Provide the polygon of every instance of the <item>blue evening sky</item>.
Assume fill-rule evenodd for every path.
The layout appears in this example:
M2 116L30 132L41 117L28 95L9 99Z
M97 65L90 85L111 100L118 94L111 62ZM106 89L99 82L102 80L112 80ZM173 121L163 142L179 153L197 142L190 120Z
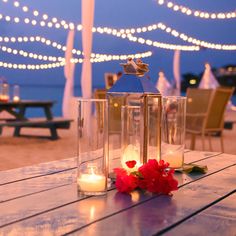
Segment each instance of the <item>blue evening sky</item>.
M205 20L175 12L157 4L156 0L95 0L95 15L94 26L105 26L113 28L127 28L143 26L159 22L162 22L178 31L199 39L215 43L236 44L236 19L228 20ZM155 82L157 78L158 70L163 69L169 81L173 79L172 63L173 59L173 51L155 48L147 45L142 45L109 35L94 33L93 52L99 53L116 54L123 54L143 52L149 50L153 51L153 56L143 60L150 64L150 73L151 79ZM188 72L199 73L204 69L204 62L208 61L214 67L219 67L229 63L236 64L236 51L220 51L207 49L199 52L183 52L181 55L181 72L184 73ZM37 9L41 13L47 13L49 16L77 23L81 22L81 0L20 0L21 5L26 5L31 9ZM0 76L4 76L8 79L9 83L30 84L52 84L60 85L64 83L63 68L37 71L17 70L0 68ZM39 35L58 42L65 45L67 35L67 31L63 29L45 28L38 26L34 27L23 23L17 24L10 22L0 21L0 36L34 36ZM176 3L188 6L189 8L212 12L224 12L236 10L236 0L188 0L190 1L172 0ZM113 61L93 64L93 86L104 84L104 72L117 72L121 70L119 63L122 61ZM26 43L22 44L12 43L1 43L1 45L5 45L10 47L40 54L59 56L64 56L62 52L50 47L36 43ZM159 30L139 35L143 37L158 41L179 44L184 44L184 42ZM0 13L13 16L34 18L30 13L23 13L18 9L12 6L12 0L8 3L4 3L0 0ZM0 51L0 61L4 61L14 63L26 63L31 64L44 63L40 61L8 54ZM81 65L76 65L75 82L78 86L80 82ZM77 31L75 46L78 49L82 49L81 38L81 33Z

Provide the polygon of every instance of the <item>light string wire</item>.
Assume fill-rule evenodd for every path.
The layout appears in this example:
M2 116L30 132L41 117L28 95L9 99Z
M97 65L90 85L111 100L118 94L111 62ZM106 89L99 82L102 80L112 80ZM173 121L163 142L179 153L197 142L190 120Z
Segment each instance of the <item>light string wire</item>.
M236 45L217 44L204 41L191 37L167 26L162 23L158 23L142 27L126 29L117 29L105 27L93 27L92 31L94 32L111 34L117 37L125 39L126 38L130 41L136 42L138 43L161 48L175 50L196 51L200 49L199 46L213 49L224 50L236 50ZM45 13L40 15L38 10L32 10L32 14L36 17L40 17L44 20L39 21L34 19L24 18L23 22L26 24L32 24L33 26L40 25L41 27L56 28L72 29L76 28L77 32L82 30L82 24L77 25L71 22L69 23L64 20L59 20L53 16L49 22L49 16ZM163 31L190 43L197 46L180 45L163 43L140 37L133 36L134 33L143 33L149 31L156 30L159 29L163 30ZM55 60L60 61L56 63L36 65L28 65L29 68L45 68L47 64L49 68L54 68L62 65L64 58L60 57L47 56L39 54L27 52L20 50L13 49L2 46L0 49L9 53L18 54L23 56L46 61L47 60L55 62ZM91 53L91 62L99 62L113 60L124 60L129 57L136 58L151 56L153 54L149 51L144 53L125 55L115 55L99 54ZM56 42L46 39L43 37L38 36L36 37L18 37L17 41L15 37L7 38L9 37L0 37L0 41L8 42L12 42L16 41L21 42L34 41L39 41L47 45L50 45L57 49L65 51L66 47ZM18 17L5 16L0 13L0 20L12 21L19 24L22 20ZM12 6L19 8L24 12L29 12L29 7L20 5L19 1L14 1ZM73 58L72 63L82 63L83 59L81 58ZM79 55L83 54L80 50L72 49L73 54ZM8 63L11 68L14 68L16 64ZM1 62L0 66L6 66L7 62ZM8 0L2 0L2 2L8 3ZM160 0L157 2L167 2ZM22 68L22 66L18 66L18 68ZM168 1L170 7L171 4Z
M23 70L27 69L30 70L49 69L61 67L65 66L65 60L62 61L53 63L45 64L24 64L10 63L2 61L0 61L0 67L2 67L12 69L19 69ZM105 56L101 58L92 58L90 59L91 63L95 63L116 60L126 60L129 58L137 58L135 59L142 57L142 58L146 57L150 57L152 54L151 50L150 52L149 50L148 52L136 54L122 55L116 55L110 56L112 55ZM73 58L72 60L71 58L71 63L82 63L83 61L83 59L82 58L76 59L78 58Z
M105 33L114 35L115 33L117 37L126 38L126 36L129 40L153 46L161 47L162 48L175 50L175 49L191 51L199 50L199 47L187 46L175 45L160 43L156 41L153 41L149 39L146 39L138 37L133 37L131 33L138 33L156 30L159 29L172 36L173 37L177 37L181 39L181 40L201 47L218 50L236 50L236 45L234 44L222 44L209 42L201 40L177 31L176 29L172 29L172 28L162 23L157 23L159 24L155 24L145 27L133 29L121 29L117 32L116 30L114 34L112 33L111 29L104 27L103 28L99 27L93 32L97 32L101 34Z
M9 42L14 43L19 42L17 43L37 42L41 43L47 46L51 46L55 48L64 52L66 51L66 46L64 46L54 41L52 41L44 37L36 36L25 36L23 37L0 37L0 42L9 43ZM91 53L91 58L93 59L94 58L99 59L107 61L114 60L123 60L129 58L129 57L134 58L139 58L148 57L152 55L152 51L147 51L145 52L133 54L120 54L122 55L114 54L109 54ZM26 52L23 50L18 50L14 49L4 46L0 46L0 50L1 50L8 53L17 54L21 55L25 57L29 57L34 59L54 61L64 61L64 57L60 57L48 56L38 54L30 52ZM79 55L83 54L80 50L74 49L72 51L73 54Z
M220 20L236 18L236 12L235 10L230 12L211 12L196 10L190 8L185 6L179 5L167 0L157 0L157 4L161 6L164 6L176 12L179 12L188 16L193 16L199 18L205 19Z
M213 49L224 50L235 50L235 45L220 44L212 43L197 39L191 37L185 34L180 34L176 30L166 26L162 23L154 24L142 27L126 29L117 29L105 27L93 27L93 32L104 33L111 34L118 37L125 37L124 34L129 34L145 32L160 29L176 37L179 34L182 40L187 41L198 46L201 46ZM72 29L76 28L79 32L83 29L81 24L76 25L71 22L67 22L64 20L59 20L55 17L50 17L46 14L40 14L38 10L31 10L31 13L36 17L40 17L44 20L38 23L36 20L31 20L28 18L24 18L24 23L27 24L32 23L30 24L34 25L38 24L43 27L46 26L50 28L53 27L58 28L62 27L66 29ZM175 45L175 46L158 42L157 42L155 47L160 47L156 45L161 45L160 48L170 49L177 48L182 51L181 45ZM14 1L12 6L19 8L24 12L28 12L30 11L28 6L20 6L20 3L18 1ZM3 18L8 21L13 21L18 24L20 21L19 17L12 18L9 16L4 16L0 13L0 19ZM191 47L188 49L184 46L183 50L194 51L198 49ZM3 2L8 3L8 0L2 0ZM50 18L52 21L47 22Z
M135 33L143 33L148 32L159 29L175 37L178 37L183 40L195 45L200 46L211 49L222 50L236 50L236 45L213 43L197 39L187 35L183 33L179 33L176 29L173 29L160 22L161 23L158 23L146 26L135 28L117 29L105 27L93 27L92 31L97 32L101 34L105 33L108 34L115 36L119 38L126 38L128 34L129 35ZM176 49L186 51L194 51L199 50L199 48L191 46L183 45L169 44L156 41L153 41L152 46L167 49L174 50ZM0 15L0 20L4 18L7 22L12 20L16 23L16 19L9 16L5 16L1 14ZM136 40L139 43L143 44L143 39L139 39L141 40ZM148 39L146 45L151 45L149 40ZM81 27L77 27L77 30L79 31L83 28ZM31 23L36 22L35 26L37 24L36 20L32 20ZM17 23L19 19L19 23L21 21L20 20L17 16ZM75 24L71 23L69 24L73 24L73 29L74 25ZM57 46L60 48L60 45ZM133 38L134 40L135 42L135 38ZM80 26L82 25L77 25ZM81 55L81 50L80 53Z
M92 31L95 32L102 33L104 32L108 34L111 34L119 38L120 37L124 38L126 37L126 33L120 33L124 30L122 29L118 30L105 27L93 27ZM172 44L172 45L165 43L157 42L156 46L155 47L163 48L173 50L173 48L178 48L179 50L190 51L200 50L195 47L191 46L185 46ZM18 23L21 21L19 17L13 18L9 16L5 16L2 14L0 14L0 20L12 21L16 23ZM25 18L23 22L26 24L27 24L31 22L33 26L35 26L37 25L37 21L35 20L30 20L27 18ZM82 27L77 27L77 30L80 31L82 30ZM73 26L69 28L72 29L74 28L74 23ZM41 24L39 25L43 27L46 25L41 25ZM53 25L49 27L53 27ZM57 46L60 47L60 45ZM138 28L137 31L138 33ZM49 23L51 23L50 21ZM80 26L79 24L78 26ZM133 32L132 30L131 32ZM173 46L174 45L176 46Z

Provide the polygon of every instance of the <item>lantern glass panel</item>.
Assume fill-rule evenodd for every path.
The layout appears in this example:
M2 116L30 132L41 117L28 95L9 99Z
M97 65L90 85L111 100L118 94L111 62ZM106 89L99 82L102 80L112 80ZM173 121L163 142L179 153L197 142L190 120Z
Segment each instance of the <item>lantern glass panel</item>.
M132 160L136 160L137 164L140 165L147 162L148 159L160 159L160 144L161 104L161 96L159 93L155 94L133 93L108 93L109 113L109 154L110 164L109 171L112 172L113 168L119 166L125 166L125 161Z

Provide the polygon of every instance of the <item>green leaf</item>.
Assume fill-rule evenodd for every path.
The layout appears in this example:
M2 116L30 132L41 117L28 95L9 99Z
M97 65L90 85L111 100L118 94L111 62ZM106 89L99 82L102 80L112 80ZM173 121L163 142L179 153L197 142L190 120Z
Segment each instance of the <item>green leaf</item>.
M184 164L182 168L182 172L189 173L200 173L204 174L207 173L208 169L207 166L203 165L199 165L190 163L191 164Z

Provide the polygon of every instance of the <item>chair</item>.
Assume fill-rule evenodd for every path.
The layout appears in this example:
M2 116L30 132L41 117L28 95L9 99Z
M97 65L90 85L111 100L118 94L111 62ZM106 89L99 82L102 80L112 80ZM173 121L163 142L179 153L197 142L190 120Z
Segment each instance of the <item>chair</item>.
M98 104L96 104L96 108L98 112L99 119L97 119L97 126L99 131L102 132L103 132L103 127L104 129L103 124L104 124L103 120L104 120L102 109ZM106 99L106 89L95 89L93 96L96 99Z
M186 125L186 133L191 134L191 140L190 149L195 149L195 144L196 136L201 134L202 143L202 147L205 151L205 136L207 135L209 139L209 145L211 152L212 150L211 136L219 134L220 138L222 152L224 152L223 138L224 120L224 115L226 107L233 93L234 88L226 88L220 87L214 90L210 89L197 89L189 88L187 91L187 102Z
M124 106L124 98L116 97L110 97L108 106L109 108L109 120L113 121L111 122L109 122L109 130L108 128L109 134L111 134L116 133L121 134L121 108L123 104ZM96 89L94 92L94 98L99 99L106 99L106 89ZM101 121L99 121L98 126L100 129L104 128L100 125L103 124ZM99 120L103 119L103 118L100 114L100 118ZM98 107L97 109L99 109Z

